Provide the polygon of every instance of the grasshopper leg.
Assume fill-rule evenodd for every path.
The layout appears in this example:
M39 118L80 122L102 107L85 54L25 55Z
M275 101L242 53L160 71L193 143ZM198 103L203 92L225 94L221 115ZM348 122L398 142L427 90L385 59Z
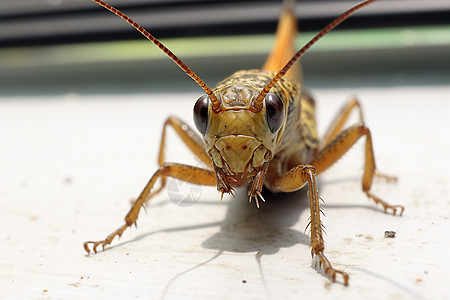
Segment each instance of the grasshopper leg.
M346 272L333 268L330 262L326 257L324 253L325 245L323 237L323 226L320 217L321 211L316 180L316 168L312 165L300 165L293 168L283 175L274 180L272 188L282 192L289 192L297 190L304 186L306 184L308 184L310 211L311 215L309 224L311 239L310 243L312 256L317 255L325 273L330 276L334 283L336 279L337 274L341 275L346 286L348 286L349 276Z
M170 177L185 181L186 182L202 185L216 186L216 177L214 171L186 165L170 163L171 164L164 164L164 166L158 169L151 178L137 199L132 206L125 218L125 224L102 240L98 241L86 241L83 246L87 253L91 252L89 245L92 245L92 249L96 254L97 250L97 247L101 245L104 250L105 246L109 245L116 236L121 236L126 229L134 224L136 224L139 212L143 205L156 193L150 193L153 187L158 178L166 177Z
M195 179L191 178L197 176L206 181L198 183L205 185L215 185L215 176L213 171L184 165L174 164L169 164L165 165L165 151L166 131L168 126L172 127L189 149L205 164L209 167L212 167L212 163L204 149L203 143L200 137L186 124L176 117L172 116L165 121L163 128L159 153L158 158L159 169L152 177L130 210L125 219L125 224L112 233L103 240L99 241L88 241L84 243L84 249L90 254L89 245L92 245L92 250L97 253L97 247L101 245L103 248L111 243L116 236L120 237L127 228L133 224L136 224L137 217L141 207L155 195L159 193L164 187L166 183L166 176L170 176L182 180L190 182ZM161 184L159 188L150 193L155 183L159 177Z
M331 123L322 139L321 140L319 146L319 151L323 149L327 145L342 132L343 128L348 120L350 115L353 110L357 110L358 115L360 123L364 124L364 118L361 105L356 97L352 97L341 109Z
M395 215L399 208L401 216L405 207L398 205L391 205L382 200L370 192L372 181L375 174L375 163L371 135L369 129L363 124L357 124L345 130L333 138L313 159L309 165L299 165L291 169L283 175L278 176L276 171L269 172L270 189L277 192L289 192L297 190L308 184L309 188L309 196L311 216L310 226L311 230L311 241L312 255L317 255L324 270L334 281L339 273L344 281L344 285L348 285L349 278L348 274L333 267L324 254L324 242L322 234L322 224L320 220L320 212L319 199L315 177L318 173L322 172L332 165L349 150L360 137L366 136L365 155L365 166L362 184L362 189L370 199L382 205L385 211L391 209ZM274 161L272 167L275 171L277 161Z
M178 118L174 116L169 116L164 124L162 133L161 138L160 148L158 157L158 161L159 167L163 166L165 162L165 152L166 132L168 126L172 127L184 143L199 160L210 168L213 167L211 159L208 156L204 148L204 145L202 140L195 131L191 129L188 125ZM166 179L163 175L161 178L161 185L155 193L160 192L164 187L166 183Z
M404 212L404 207L400 205L391 205L371 193L370 191L373 179L376 173L375 161L374 157L372 140L370 130L363 124L357 124L343 131L337 136L314 157L311 164L316 167L318 173L322 172L332 165L348 151L356 142L360 137L364 136L366 137L365 150L365 164L362 182L362 189L365 194L376 203L382 204L383 208L386 213L388 209L392 210L394 215L397 213L397 209L400 210L400 216Z
M275 37L276 39L274 46L262 69L277 72L295 55L294 49L295 47L295 39L298 33L297 26L297 21L290 4L285 6L284 11L280 17ZM296 64L288 71L289 72L285 75L297 81L301 81L301 69L300 64Z
M166 130L167 126L171 126L179 136L185 144L192 152L195 155L206 165L211 168L213 167L212 162L205 150L203 141L201 137L185 123L175 116L171 116L165 121L162 134L161 139L160 149L158 159L159 166L162 167L165 162L165 157L164 152L165 148Z
M361 105L359 101L356 97L352 97L342 108L337 114L333 121L332 121L325 134L321 140L319 146L319 153L326 146L341 133L344 127L347 122L352 111L356 110L361 124L365 124L363 111ZM380 173L375 169L375 177L381 178L389 182L396 182L397 178L395 176L391 176Z

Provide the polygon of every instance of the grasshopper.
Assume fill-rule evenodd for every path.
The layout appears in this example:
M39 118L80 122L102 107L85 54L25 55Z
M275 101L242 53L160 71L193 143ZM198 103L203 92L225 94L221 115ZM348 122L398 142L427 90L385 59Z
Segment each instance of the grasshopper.
M185 123L176 117L170 117L164 122L158 160L159 168L153 175L125 217L125 223L103 240L84 242L86 253L95 252L100 244L103 248L111 243L116 236L121 236L126 229L136 223L140 209L155 195L163 189L168 177L199 185L216 186L222 197L226 193L233 194L235 187L248 185L249 202L253 200L259 208L259 199L265 201L261 193L264 186L273 193L296 191L307 185L309 192L310 214L311 256L317 256L324 271L334 282L338 273L343 279L344 285L348 285L349 275L345 272L334 268L324 254L323 226L320 218L321 212L316 176L331 166L350 149L359 138L365 136L365 164L362 182L362 190L374 202L383 206L385 212L391 210L402 215L405 207L398 205L391 205L376 196L370 191L374 175L384 176L376 172L371 133L364 123L361 106L357 99L350 100L337 115L322 139L318 138L315 117L315 101L301 85L299 58L317 41L356 11L377 0L367 0L355 6L334 20L295 54L294 49L294 39L297 33L296 19L291 9L286 9L281 15L277 29L275 45L262 69L239 71L217 84L214 90L210 88L172 52L146 30L117 9L99 0L92 0L126 21L158 47L204 90L206 94L198 98L193 110L194 122L200 136ZM205 168L165 162L165 149L166 131L167 127L172 127L189 149L205 164ZM344 125L353 109L359 111L360 123L345 129ZM153 191L158 178L162 184Z

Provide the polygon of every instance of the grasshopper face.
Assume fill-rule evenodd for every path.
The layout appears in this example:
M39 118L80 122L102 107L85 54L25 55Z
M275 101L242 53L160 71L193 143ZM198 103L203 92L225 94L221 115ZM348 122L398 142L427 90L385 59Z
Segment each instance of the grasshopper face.
M277 137L285 119L286 111L282 100L276 95L272 93L267 94L262 109L257 112L251 111L252 103L260 93L260 88L253 85L251 81L242 81L242 74L235 74L225 80L214 89L214 93L221 104L220 110L214 111L207 95L200 97L194 108L194 120L197 128L203 136L207 152L213 161L216 168L221 169L228 177L230 176L239 181L252 174L264 164L272 160L276 150ZM235 81L235 77L240 77L241 81L239 83Z

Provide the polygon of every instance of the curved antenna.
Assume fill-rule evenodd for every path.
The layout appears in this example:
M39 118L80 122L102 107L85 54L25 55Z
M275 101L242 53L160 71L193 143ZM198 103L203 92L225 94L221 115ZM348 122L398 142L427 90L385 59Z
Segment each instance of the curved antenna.
M350 9L341 15L333 21L321 31L296 53L292 58L275 76L263 89L252 104L251 110L254 112L259 112L262 108L262 103L266 95L270 90L287 72L300 57L313 45L322 37L341 23L346 19L352 14L363 7L377 0L367 0Z
M216 112L220 111L220 106L221 104L211 89L188 67L171 51L157 39L141 26L117 9L106 3L102 1L98 0L92 0L108 10L113 13L127 22L143 35L160 49L173 61L190 77L204 90L209 97L212 103L212 109Z

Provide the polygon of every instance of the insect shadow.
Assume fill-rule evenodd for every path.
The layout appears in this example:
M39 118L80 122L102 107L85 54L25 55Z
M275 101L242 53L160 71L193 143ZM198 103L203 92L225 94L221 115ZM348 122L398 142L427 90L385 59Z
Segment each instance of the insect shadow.
M233 252L238 253L257 252L256 256L271 255L277 253L282 248L290 247L300 244L309 246L310 240L309 236L302 232L292 228L298 221L302 213L309 208L306 199L306 191L301 190L297 192L288 194L284 193L274 195L265 189L264 194L269 200L261 205L259 209L253 204L249 204L246 200L248 198L246 189L239 189L236 194L236 200L232 199L229 203L226 215L220 226L220 230L201 244L206 249L215 249L222 252Z
M206 239L201 245L204 249L214 249L222 252L233 252L237 253L256 252L258 257L277 253L282 248L290 247L300 244L309 246L310 240L309 235L301 231L290 228L298 222L301 214L309 208L306 194L306 190L301 190L291 193L272 194L264 188L263 195L270 200L263 203L259 209L254 203L249 204L248 200L247 191L244 187L236 190L236 198L222 204L228 207L225 217L222 221L176 227L167 228L138 235L132 239L105 248L105 250L111 249L128 243L137 241L158 233L165 232L173 232L194 230L204 228L219 226L220 230L212 236ZM201 200L195 205L200 205L205 201Z
M203 248L217 250L216 254L207 260L199 263L195 266L175 275L167 284L163 292L162 298L164 298L171 286L177 279L185 274L205 265L216 259L225 252L244 253L256 253L255 257L266 294L270 294L265 278L261 261L262 255L270 255L278 253L280 249L294 246L298 244L309 246L310 240L309 236L301 231L291 228L297 224L302 213L308 209L308 204L305 190L301 190L293 193L283 193L275 195L266 190L263 190L263 196L270 200L262 204L259 209L253 204L249 204L247 200L247 190L243 188L236 190L236 199L231 199L229 203L227 212L223 221L213 224L221 226L219 231L208 238L201 245Z

